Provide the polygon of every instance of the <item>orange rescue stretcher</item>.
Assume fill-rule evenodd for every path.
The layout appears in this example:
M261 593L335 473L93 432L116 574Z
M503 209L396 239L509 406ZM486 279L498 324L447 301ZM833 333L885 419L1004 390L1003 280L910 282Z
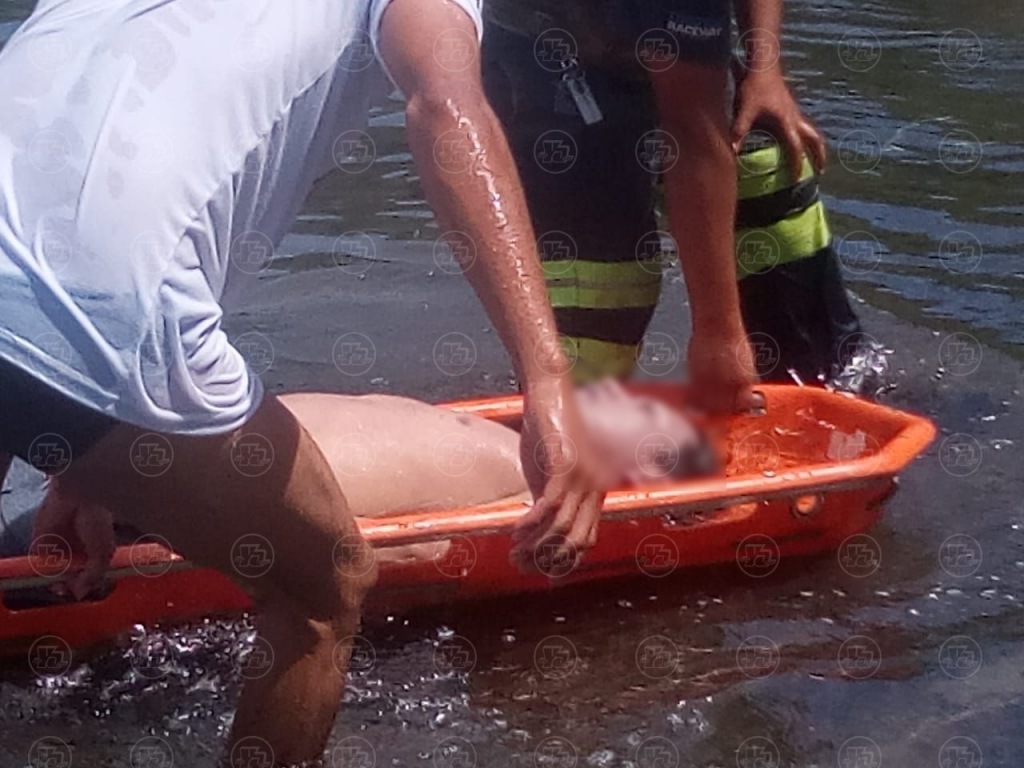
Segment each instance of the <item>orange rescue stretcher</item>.
M727 426L725 475L610 493L604 505L599 542L577 565L573 559L546 562L542 551L537 562L541 572L524 575L508 561L512 526L527 508L521 503L500 503L478 507L359 520L360 528L378 555L379 583L367 603L372 609L394 610L452 601L534 591L633 574L662 577L680 568L731 562L752 575L767 575L782 558L830 551L874 524L895 488L896 476L935 438L935 427L928 419L865 400L821 389L765 384L766 414L730 417ZM241 612L251 607L251 600L237 582L218 572L196 567L160 544L143 542L117 549L109 573L110 590L101 598L82 602L39 600L54 579L38 556L0 559L0 655L23 652L38 638L54 634L72 646L88 646L115 636L135 624L163 623ZM507 396L450 403L447 407L517 427L522 411L521 396ZM678 404L685 397L678 384L646 384L633 387ZM259 568L259 545L241 557L256 557L245 566ZM402 554L418 547L432 555L409 559Z

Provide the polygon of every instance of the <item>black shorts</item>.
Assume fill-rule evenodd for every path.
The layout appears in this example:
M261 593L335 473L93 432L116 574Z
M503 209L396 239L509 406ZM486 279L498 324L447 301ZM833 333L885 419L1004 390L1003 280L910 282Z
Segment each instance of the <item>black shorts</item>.
M15 455L47 474L56 474L64 470L74 458L81 457L118 422L114 419L79 403L61 393L7 360L0 358L0 452Z
M830 245L812 256L781 264L767 271L746 276L739 283L742 311L745 327L751 339L760 378L765 381L792 382L788 371L792 369L806 384L822 379L831 380L848 364L865 340L858 318L848 299L836 253Z

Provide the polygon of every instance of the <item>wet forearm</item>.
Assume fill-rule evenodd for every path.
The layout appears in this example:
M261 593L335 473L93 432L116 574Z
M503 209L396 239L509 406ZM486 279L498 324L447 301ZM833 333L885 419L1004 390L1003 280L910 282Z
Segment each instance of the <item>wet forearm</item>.
M737 23L744 51L747 69L752 73L762 73L780 70L781 30L783 11L783 0L737 0L736 7Z
M556 329L536 251L535 239L513 160L498 121L480 91L465 89L435 96L425 92L410 96L407 109L407 123L410 145L416 158L426 195L444 230L456 233L455 255L463 255L462 268L484 305L512 357L518 375L526 388L538 380L560 374L566 365L558 345Z

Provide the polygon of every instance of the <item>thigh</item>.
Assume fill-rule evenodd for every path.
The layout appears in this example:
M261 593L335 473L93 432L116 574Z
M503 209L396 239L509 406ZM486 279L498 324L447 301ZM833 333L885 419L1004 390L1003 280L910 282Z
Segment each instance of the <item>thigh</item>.
M148 533L160 535L193 562L222 570L259 598L282 593L305 608L310 617L328 619L351 603L357 605L366 582L373 579L372 557L357 528L345 498L319 449L291 414L275 397L267 397L250 421L241 428L227 434L200 437L149 433L127 425L118 425L61 475L66 490L112 509L116 517Z

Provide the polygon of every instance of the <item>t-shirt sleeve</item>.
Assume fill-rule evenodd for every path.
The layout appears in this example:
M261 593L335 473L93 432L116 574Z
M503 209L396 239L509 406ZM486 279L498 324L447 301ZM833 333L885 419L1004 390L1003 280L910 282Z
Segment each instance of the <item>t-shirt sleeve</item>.
M372 0L370 5L369 24L369 33L375 57L393 85L398 87L390 73L380 51L380 25L385 12L393 0ZM483 23L481 13L482 0L416 0L421 3L436 2L449 2L453 3L467 13L475 26L478 41L482 39L483 29Z

